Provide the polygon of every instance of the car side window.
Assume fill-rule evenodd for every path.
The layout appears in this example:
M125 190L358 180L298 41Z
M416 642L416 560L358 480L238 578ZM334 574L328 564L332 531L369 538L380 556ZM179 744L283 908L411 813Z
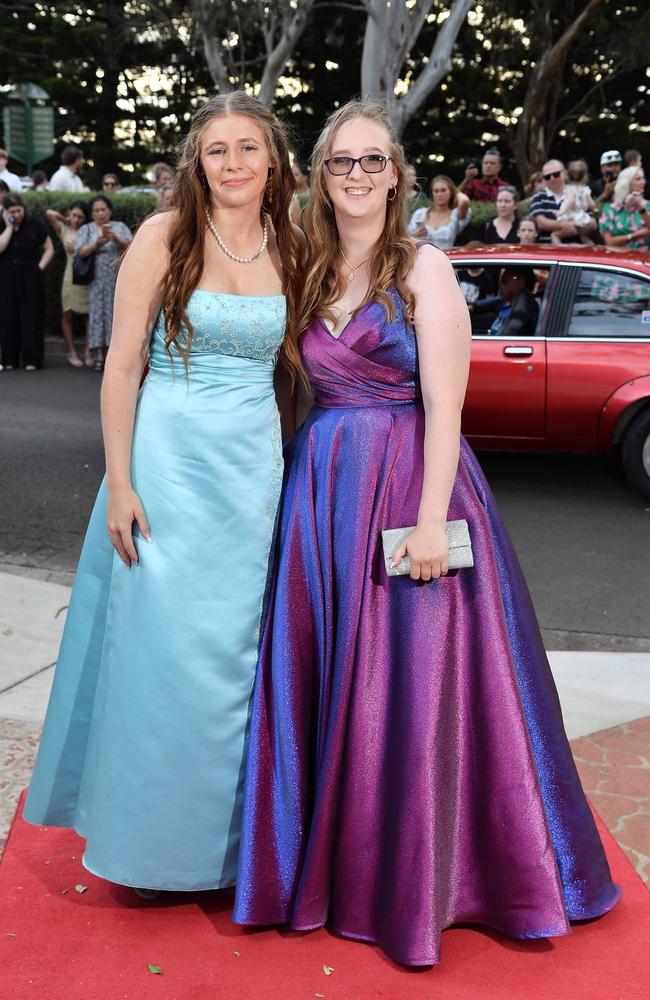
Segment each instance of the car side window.
M578 284L568 331L568 336L579 337L628 338L650 338L650 283L641 276L635 276L614 271L583 269Z
M538 318L546 284L550 272L548 268L535 268L531 265L514 262L510 264L455 264L457 280L469 308L473 336L496 336L510 338L529 338L535 336L538 326Z

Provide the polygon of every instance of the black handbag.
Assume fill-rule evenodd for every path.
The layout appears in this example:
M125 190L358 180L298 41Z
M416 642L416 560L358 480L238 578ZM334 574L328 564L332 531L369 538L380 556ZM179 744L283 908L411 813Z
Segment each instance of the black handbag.
M78 285L88 285L94 280L95 264L95 252L84 257L75 254L73 259L72 274L72 283Z

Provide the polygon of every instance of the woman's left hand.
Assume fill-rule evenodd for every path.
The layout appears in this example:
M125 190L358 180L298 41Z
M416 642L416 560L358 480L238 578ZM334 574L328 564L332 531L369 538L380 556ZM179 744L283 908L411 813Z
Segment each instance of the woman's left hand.
M446 575L448 571L448 543L444 523L429 526L419 525L414 528L392 555L392 564L397 565L407 553L410 560L410 577L414 580L428 581Z

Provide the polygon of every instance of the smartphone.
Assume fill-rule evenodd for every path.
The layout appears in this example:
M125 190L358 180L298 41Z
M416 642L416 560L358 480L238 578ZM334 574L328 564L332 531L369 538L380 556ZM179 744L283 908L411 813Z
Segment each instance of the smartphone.
M610 181L614 180L614 176L613 172L607 171L604 174L605 180L608 182L612 182Z

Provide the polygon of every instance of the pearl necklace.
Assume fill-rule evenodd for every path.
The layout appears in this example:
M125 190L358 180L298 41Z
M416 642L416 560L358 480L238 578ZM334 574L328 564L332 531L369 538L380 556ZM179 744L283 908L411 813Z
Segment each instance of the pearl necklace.
M369 260L371 255L369 255L363 260L358 264L353 266L348 259L343 251L342 247L339 244L339 249L340 253L349 269L350 273L348 274L347 279L350 283L354 279L356 270L358 269Z
M209 228L222 251L229 257L236 262L241 263L250 263L259 257L267 247L270 229L269 216L263 212L264 223L262 240L257 252L251 256L245 257L235 254L226 244L214 225L211 218L209 209L206 206L206 216Z

